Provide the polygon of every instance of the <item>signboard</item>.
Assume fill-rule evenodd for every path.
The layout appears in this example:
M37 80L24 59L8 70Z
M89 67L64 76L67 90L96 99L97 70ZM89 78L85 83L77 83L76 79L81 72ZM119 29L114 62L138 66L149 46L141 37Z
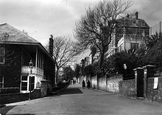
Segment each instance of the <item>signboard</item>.
M157 77L155 78L154 79L154 84L153 89L157 89L158 87L158 77Z

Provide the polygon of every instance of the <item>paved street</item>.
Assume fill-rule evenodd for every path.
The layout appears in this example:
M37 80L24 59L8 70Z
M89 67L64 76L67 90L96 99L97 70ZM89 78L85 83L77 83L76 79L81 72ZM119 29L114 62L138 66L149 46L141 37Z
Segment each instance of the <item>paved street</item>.
M29 101L22 102L9 104L5 107L0 110L2 114L5 113L8 115L12 114L19 115L162 115L162 104L131 99L120 97L118 95L106 92L96 90L88 89L83 89L82 90L81 85L77 84L76 85L72 85L68 87L69 88L65 90L54 96L46 97Z

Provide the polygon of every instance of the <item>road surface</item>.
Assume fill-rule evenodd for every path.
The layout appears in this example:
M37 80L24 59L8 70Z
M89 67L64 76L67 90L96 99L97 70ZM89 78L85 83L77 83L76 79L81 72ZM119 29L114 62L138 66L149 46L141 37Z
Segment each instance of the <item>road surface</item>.
M70 86L66 89L54 96L46 97L38 99L27 101L15 103L7 104L7 106L1 109L0 112L2 114L4 113L8 115L59 115L162 115L162 104L153 102L149 102L133 99L129 99L124 97L120 97L116 94L96 90L88 89L83 89L82 90L81 85L77 84Z

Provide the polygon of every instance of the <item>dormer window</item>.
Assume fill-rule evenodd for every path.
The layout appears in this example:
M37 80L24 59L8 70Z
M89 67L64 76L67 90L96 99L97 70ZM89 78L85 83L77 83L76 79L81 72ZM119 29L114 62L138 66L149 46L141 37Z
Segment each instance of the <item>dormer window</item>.
M5 48L4 47L0 47L0 64L4 64L5 62Z

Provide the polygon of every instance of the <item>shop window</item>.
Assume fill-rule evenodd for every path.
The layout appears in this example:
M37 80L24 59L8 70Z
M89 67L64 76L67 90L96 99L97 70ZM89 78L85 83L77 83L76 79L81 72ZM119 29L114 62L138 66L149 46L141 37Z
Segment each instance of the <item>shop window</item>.
M5 48L4 47L0 47L0 64L4 64L5 62Z

